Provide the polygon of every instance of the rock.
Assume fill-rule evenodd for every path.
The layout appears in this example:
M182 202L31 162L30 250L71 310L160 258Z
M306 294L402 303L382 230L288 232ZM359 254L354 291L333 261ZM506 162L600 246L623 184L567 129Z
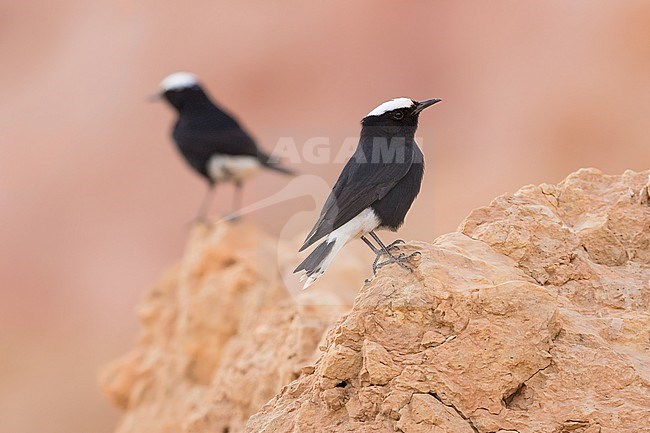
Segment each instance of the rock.
M516 193L500 197L487 207L475 210L461 225L458 232L442 236L431 244L412 242L401 249L407 254L417 250L423 253L412 274L394 265L382 269L360 292L350 313L327 334L325 351L316 362L313 372L301 376L290 385L299 392L280 393L249 420L245 431L258 433L303 432L549 432L650 432L646 419L650 413L650 208L643 201L649 172L608 176L591 169L577 172L558 185L527 186Z
M399 374L399 370L388 351L380 345L365 339L362 353L363 365L364 371L360 377L363 382L372 385L385 385L391 380Z
M244 223L217 225L213 228L197 227L193 230L183 261L164 275L144 299L139 309L142 331L137 347L130 353L108 366L102 374L102 388L113 402L126 413L118 429L118 433L149 432L241 431L248 418L288 383L309 369L305 366L316 359L318 345L326 328L346 310L347 301L335 293L307 292L290 295L282 279L287 256L295 259L294 246L277 241Z
M117 432L254 433L312 432L585 433L649 432L650 396L650 208L647 197L648 172L608 176L592 169L578 171L557 185L527 186L471 213L456 232L444 235L431 243L413 242L400 247L402 253L422 252L410 273L395 265L386 266L361 287L350 311L343 306L369 268L351 272L366 263L357 257L343 261L349 265L345 273L330 272L322 278L334 289L324 295L317 286L297 296L289 294L282 278L298 260L292 245L277 242L246 225L224 225L194 232L183 261L167 273L146 298L139 312L144 331L135 350L105 370L102 383L106 394L126 412ZM325 308L301 301L302 297L320 296Z
M402 408L400 412L400 418L396 425L397 428L405 433L446 433L450 432L465 433L473 433L473 429L464 419L460 418L455 410L443 404L436 398L430 394L413 394L410 403Z

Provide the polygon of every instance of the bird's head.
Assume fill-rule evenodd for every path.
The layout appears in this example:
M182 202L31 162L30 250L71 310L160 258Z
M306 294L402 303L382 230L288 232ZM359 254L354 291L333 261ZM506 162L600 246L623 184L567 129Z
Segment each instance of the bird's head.
M189 103L199 99L203 99L205 95L203 90L196 75L188 72L175 72L164 78L160 84L160 90L151 98L155 100L160 99L164 99L179 111Z
M395 132L403 128L407 131L414 131L418 123L419 114L428 107L441 101L440 99L432 99L420 101L416 101L409 98L401 97L382 103L370 112L363 118L362 123L363 127L377 127Z

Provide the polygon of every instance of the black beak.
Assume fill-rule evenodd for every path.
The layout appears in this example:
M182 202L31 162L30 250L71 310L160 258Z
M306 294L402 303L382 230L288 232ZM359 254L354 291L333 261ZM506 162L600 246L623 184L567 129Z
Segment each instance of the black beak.
M154 102L158 101L162 99L162 94L159 92L158 92L148 96L147 99L149 102Z
M428 107L437 103L441 101L441 99L433 98L435 99L424 100L417 103L415 108L413 112L413 114L417 114L419 113Z

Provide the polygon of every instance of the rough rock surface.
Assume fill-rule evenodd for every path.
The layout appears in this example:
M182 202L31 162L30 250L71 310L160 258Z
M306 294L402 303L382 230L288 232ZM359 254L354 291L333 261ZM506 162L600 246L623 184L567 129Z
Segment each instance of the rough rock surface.
M248 421L247 432L468 432L532 432L565 433L650 432L650 209L647 198L648 173L627 172L621 176L607 176L591 168L577 172L558 185L529 186L512 195L501 196L485 208L477 209L461 224L458 232L442 236L431 244L415 242L403 247L403 252L422 251L412 274L393 265L382 269L371 282L363 286L351 312L327 334L326 347L312 369L307 369Z
M295 248L275 240L244 223L194 228L182 262L166 273L147 295L139 309L139 317L143 328L136 349L107 367L101 377L102 388L112 401L126 412L116 432L123 433L145 432L150 433L212 431L221 433L242 431L247 419L273 396L283 385L298 377L302 368L315 357L324 332L330 324L348 310L345 297L330 293L325 306L304 298L315 295L313 291L290 296L280 275L287 258L295 259Z
M332 318L343 315L345 307L304 307L289 296L279 275L291 267L277 264L298 260L295 254L249 228L224 226L207 233L195 233L182 264L170 271L146 298L140 312L144 330L137 348L105 371L102 388L126 411L118 432L269 433L292 432L577 433L650 432L650 214L647 172L608 176L592 169L577 172L558 185L527 186L471 213L456 232L439 237L434 243L413 242L400 248L405 253L420 251L411 274L394 265L383 267L373 279L362 286L351 311L332 326ZM324 277L352 291L359 285L356 279L329 273Z

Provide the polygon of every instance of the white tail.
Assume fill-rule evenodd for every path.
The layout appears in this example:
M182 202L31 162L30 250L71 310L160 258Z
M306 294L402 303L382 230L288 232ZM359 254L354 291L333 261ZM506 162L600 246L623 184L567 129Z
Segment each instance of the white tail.
M346 243L355 238L364 235L378 227L379 221L375 213L371 208L367 208L358 215L339 228L330 233L325 240L314 249L309 255L293 272L305 271L305 274L301 277L301 281L306 281L302 290L306 289L316 281L330 266L334 258Z

